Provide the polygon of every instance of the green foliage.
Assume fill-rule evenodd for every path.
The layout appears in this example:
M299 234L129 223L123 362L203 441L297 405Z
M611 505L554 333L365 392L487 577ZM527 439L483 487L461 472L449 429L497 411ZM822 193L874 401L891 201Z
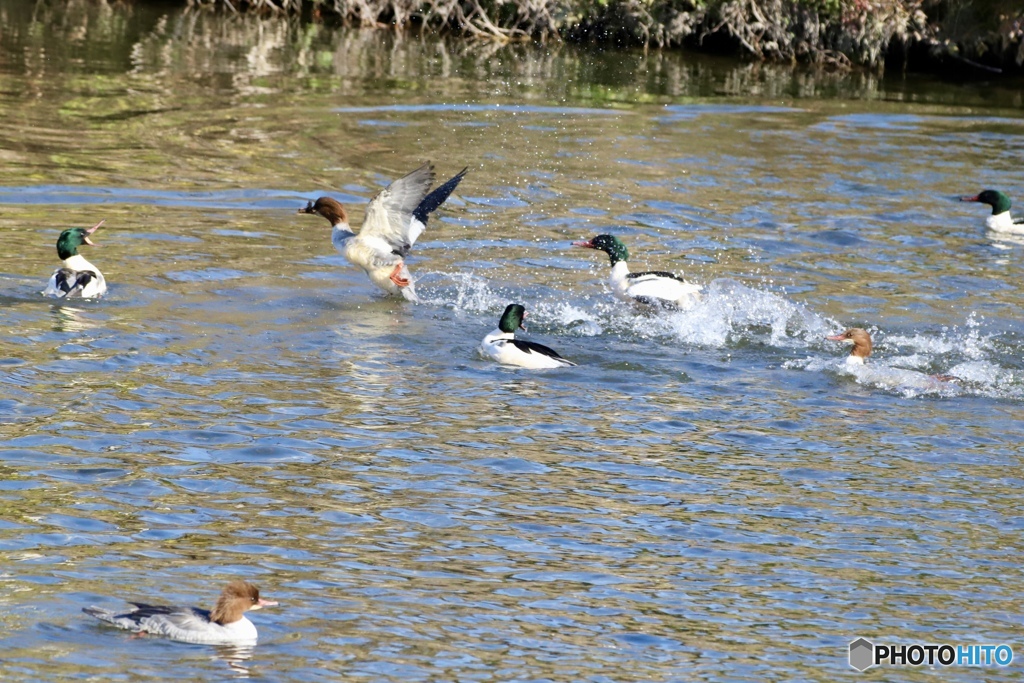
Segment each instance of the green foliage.
M817 13L826 17L833 18L840 17L844 10L854 3L849 0L796 0L795 5Z

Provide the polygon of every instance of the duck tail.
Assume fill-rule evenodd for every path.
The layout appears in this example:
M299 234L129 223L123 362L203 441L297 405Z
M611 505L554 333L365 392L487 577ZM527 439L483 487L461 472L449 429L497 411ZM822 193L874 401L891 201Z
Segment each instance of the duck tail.
M90 606L82 609L83 612L100 620L110 623L115 623L115 616L114 612L95 606Z

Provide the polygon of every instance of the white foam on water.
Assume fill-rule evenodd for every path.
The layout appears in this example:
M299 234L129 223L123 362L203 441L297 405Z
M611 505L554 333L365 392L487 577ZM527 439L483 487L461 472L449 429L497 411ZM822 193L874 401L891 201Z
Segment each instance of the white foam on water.
M895 393L906 397L976 395L1002 399L1024 397L1024 388L1017 372L994 361L998 351L991 335L983 333L977 317L972 313L963 326L944 328L937 332L923 332L912 334L887 334L876 329L870 330L874 344L870 360L863 366L847 365L845 361L846 346L838 358L826 360L811 357L782 363L784 368L833 373L850 377L860 384Z
M824 336L834 330L834 323L778 293L752 287L730 279L719 279L710 283L705 290L703 300L691 310L671 313L667 318L672 336L678 341L701 346L717 348L740 344L763 344L783 348L804 348L812 341Z
M569 332L577 336L586 337L598 336L604 332L604 328L598 316L594 312L567 302L552 302L542 301L535 304L534 308L530 309L532 319L545 321L559 328L564 328Z
M858 383L894 392L908 398L929 394L951 396L963 393L960 383L953 381L946 381L921 372L891 366L883 362L876 362L863 365L847 365L844 360L841 364L840 374L845 373L852 376Z
M950 328L943 328L940 335L924 333L905 335L896 334L885 337L885 343L900 347L904 347L927 355L938 356L950 354L959 355L972 359L982 359L989 355L994 349L991 336L983 334L981 330L981 324L976 315L972 312L963 326L954 326Z
M448 308L475 313L500 312L509 303L518 302L519 295L503 291L502 288L493 286L489 280L472 272L429 272L422 275L417 282L418 295L422 304ZM451 284L436 284L446 280ZM529 308L527 302L521 302Z
M844 326L775 291L750 286L731 279L717 279L707 285L701 302L688 311L650 309L615 300L608 291L570 300L564 292L539 287L526 296L520 288L498 286L475 273L425 273L419 295L423 303L497 318L508 303L519 302L527 307L527 327L535 325L549 333L589 337L610 334L627 341L657 341L670 348L682 345L715 349L743 346L757 346L807 350L807 357L783 362L782 368L839 375L869 387L911 398L919 396L947 397L970 394L1001 398L1024 398L1021 374L997 363L998 349L991 336L986 334L974 313L962 325L911 334L890 333L874 328L869 330L875 343L870 361L864 366L846 365L845 358L848 348L825 341L825 337L842 330ZM952 375L955 380L938 379L937 375Z

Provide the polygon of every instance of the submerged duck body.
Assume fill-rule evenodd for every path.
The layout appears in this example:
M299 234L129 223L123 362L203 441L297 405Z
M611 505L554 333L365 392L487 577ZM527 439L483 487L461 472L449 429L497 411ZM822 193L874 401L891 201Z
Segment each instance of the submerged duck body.
M886 368L885 373L874 376L874 383L895 388L924 390L929 391L940 389L949 385L963 382L962 378L949 374L938 374L928 375L914 371L894 368ZM827 336L827 340L849 344L853 347L845 362L846 366L855 372L862 372L855 369L866 365L867 359L871 354L873 346L870 334L862 328L851 328L839 334Z
M435 177L432 165L428 163L390 184L368 203L362 227L357 234L350 228L346 211L340 203L329 197L321 197L298 212L321 215L332 224L332 244L349 262L362 268L375 285L389 294L402 296L411 301L417 301L412 277L405 263L406 257L425 228L430 214L443 204L468 172L466 168L431 192Z
M89 236L106 222L102 221L90 228L74 228L62 231L56 245L59 258L62 262L62 267L54 271L43 293L46 296L61 298L98 298L107 292L106 280L100 270L78 253L78 248L83 245L94 245Z
M515 338L515 329L525 329L521 323L525 315L525 307L519 304L509 304L502 315L497 328L483 339L479 348L481 354L502 364L523 367L530 369L545 369L574 366L577 364L562 357L554 350L544 345Z
M612 235L601 234L588 241L573 242L574 246L603 251L609 255L611 270L608 283L613 293L619 299L635 303L681 309L685 310L694 307L701 299L702 286L687 282L673 273L665 271L655 271L630 273L627 263L629 251L622 242Z
M1014 219L1011 214L1011 200L1003 193L996 190L987 189L976 195L961 197L960 202L976 202L986 204L992 207L992 214L987 217L985 223L987 228L995 232L1024 235L1024 219Z
M273 601L261 599L256 585L243 581L233 581L225 587L212 611L192 607L155 605L132 602L134 609L124 613L118 613L95 606L84 608L84 612L102 621L132 632L164 636L177 641L201 644L232 644L255 643L258 637L255 625L244 616L244 612L278 604Z

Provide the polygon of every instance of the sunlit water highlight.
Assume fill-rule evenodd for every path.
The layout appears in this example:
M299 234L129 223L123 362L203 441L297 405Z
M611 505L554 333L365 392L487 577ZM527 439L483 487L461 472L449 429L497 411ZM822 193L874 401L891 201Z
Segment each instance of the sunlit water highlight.
M1024 202L1019 91L821 75L638 53L598 54L569 48L471 47L301 25L69 3L67 21L31 16L2 0L0 98L3 334L0 338L0 672L4 680L249 677L271 681L366 680L835 680L848 671L845 647L854 638L1019 644L1021 398L1021 245L984 233L985 208L952 200L991 185ZM422 304L386 300L331 248L326 222L294 213L307 200L328 193L351 206L357 224L372 193L427 158L443 177L471 166L460 191L435 215L409 260ZM229 577L253 579L282 606L254 614L260 645L240 652L127 637L90 621L80 609L142 599L208 604ZM633 270L671 270L705 286L704 300L692 310L651 315L610 298L607 257L569 242L611 231L629 245ZM87 256L107 275L111 294L100 302L54 302L38 295L57 262L53 246L60 228L106 220ZM512 300L528 306L527 337L552 346L580 367L537 372L494 366L475 348ZM865 326L876 343L868 366L851 369L827 334ZM979 671L907 669L900 680L978 680Z

